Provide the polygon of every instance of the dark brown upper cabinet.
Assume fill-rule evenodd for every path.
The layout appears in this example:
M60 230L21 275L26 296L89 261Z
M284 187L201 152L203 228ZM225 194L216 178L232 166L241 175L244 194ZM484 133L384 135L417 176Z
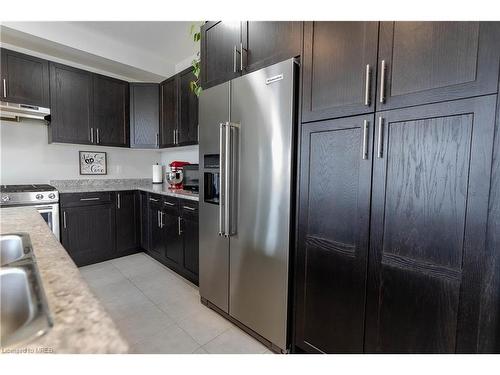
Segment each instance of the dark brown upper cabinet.
M201 26L201 42L200 46L201 56L201 83L203 88L208 88L229 80L241 75L239 63L240 60L241 26L240 22L236 22L210 21Z
M129 144L129 91L128 82L123 81L109 77L96 74L93 74L93 113L94 119L93 123L95 134L95 143L100 145L111 146L120 146L127 147Z
M302 103L302 122L306 122L373 112L375 111L375 87L377 55L378 27L378 22L306 22L304 28L303 84Z
M176 75L167 79L160 84L160 148L191 145L198 143L198 97L190 90L190 82L195 79L191 66Z
M374 151L370 246L367 289L365 352L402 353L473 353L478 351L478 338L485 266L492 257L485 250L486 228L495 118L496 95L405 108L377 113L377 139Z
M198 98L190 88L190 82L196 79L191 68L187 68L178 75L179 79L179 104L178 141L177 139L179 145L189 145L198 143Z
M2 102L3 101L49 108L50 105L49 90L49 62L46 60L5 49L1 49L1 87L0 89Z
M284 60L301 55L303 28L303 22L299 21L249 21L241 23L241 28L243 55L238 54L236 63L240 64L239 69L245 73L254 71ZM240 45L237 50L241 52Z
M56 63L50 62L50 71L51 121L49 125L49 142L55 142L85 144L93 144L96 136L93 130L93 94L92 73L82 70Z
M365 292L366 274L368 256L373 137L374 129L374 114L360 116L303 124L302 131L301 163L299 195L299 225L296 268L295 329L295 343L302 350L313 353L363 353Z
M380 26L380 42L378 62L377 110L397 108L457 99L493 93L497 91L500 49L498 48L500 37L500 24L496 22L382 22Z
M160 83L160 148L171 147L177 145L177 136L178 130L177 126L178 122L178 80L176 75Z
M132 83L129 85L130 89L130 148L159 148L159 117L160 113L159 106L160 93L159 88L159 84L155 83Z

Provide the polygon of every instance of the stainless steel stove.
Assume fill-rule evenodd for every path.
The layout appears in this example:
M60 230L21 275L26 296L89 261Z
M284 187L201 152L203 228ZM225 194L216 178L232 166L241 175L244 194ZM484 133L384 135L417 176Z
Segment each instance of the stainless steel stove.
M28 206L36 208L49 226L58 240L59 240L59 194L56 188L50 185L44 184L33 184L29 185L0 185L0 208L11 207Z

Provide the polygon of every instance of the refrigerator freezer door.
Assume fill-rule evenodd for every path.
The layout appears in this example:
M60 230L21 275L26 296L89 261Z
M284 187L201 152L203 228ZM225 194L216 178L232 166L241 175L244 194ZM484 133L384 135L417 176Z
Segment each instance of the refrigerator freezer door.
M292 59L232 80L231 123L239 123L239 183L239 190L236 196L237 211L236 234L230 237L230 297L229 314L282 349L286 349L289 248L290 248L290 214L292 171L294 84L294 63Z
M212 199L212 193L205 195L206 182L210 181L210 189L214 185L213 178L220 176L219 170L214 165L214 161L219 159L220 146L219 133L220 124L229 121L229 107L230 83L228 82L203 91L199 101L199 153L199 169L204 183L200 185L199 198L199 237L200 241L199 258L199 285L200 295L208 300L222 310L228 313L229 283L229 239L219 235L219 204ZM206 195L210 195L211 199L207 201L204 199ZM209 175L213 179L206 179L205 174ZM220 187L220 181L214 184Z

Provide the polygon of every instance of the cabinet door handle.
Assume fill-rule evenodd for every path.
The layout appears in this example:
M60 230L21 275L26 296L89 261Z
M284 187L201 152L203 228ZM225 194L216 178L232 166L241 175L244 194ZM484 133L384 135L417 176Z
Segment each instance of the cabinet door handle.
M96 128L96 143L98 144L100 143L99 128Z
M93 143L94 143L94 134L93 127L91 127L90 130L90 142Z
M176 144L176 132L174 128L173 133L173 143Z
M91 198L80 198L80 201L93 201L100 200L100 198L98 197L93 197Z
M156 133L156 138L154 139L156 139L155 143L158 148L159 144L159 135L160 134Z
M154 202L158 202L159 200L160 199L151 198L150 196L149 200Z
M6 79L4 77L3 79L3 96L6 97L7 97Z
M161 228L160 223L160 212L161 211L157 210L157 225L160 229Z
M117 208L120 209L121 207L121 202L120 193L117 193Z
M181 219L182 221L181 217L178 217L178 235L180 236L182 234L181 225Z
M183 206L183 210L184 209L191 211L195 211L197 209L187 206Z
M170 202L165 201L164 204L170 206L175 206L175 204Z
M364 120L363 125L363 136L362 155L362 159L364 160L368 159L368 121L366 120Z
M382 158L383 154L382 146L383 136L383 118L381 117L379 117L378 126L378 150L377 154L378 158Z
M380 103L384 103L385 101L385 78L386 64L385 60L382 60L381 63L381 72L380 91Z
M160 228L163 228L164 226L163 220L164 212L160 211Z
M63 214L63 226L65 230L67 227L66 215L66 211L64 211Z
M370 106L370 98L371 74L371 69L370 64L367 64L366 66L365 77L365 92L364 105L366 106Z
M237 71L237 70L236 63L237 65L236 59L237 47L238 46L234 45L233 52L233 72L236 73Z

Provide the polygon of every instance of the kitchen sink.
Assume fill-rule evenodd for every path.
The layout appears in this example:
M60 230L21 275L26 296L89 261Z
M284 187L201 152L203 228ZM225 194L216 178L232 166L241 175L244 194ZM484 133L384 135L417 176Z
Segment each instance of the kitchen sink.
M7 347L16 346L31 340L47 332L52 327L52 321L50 316L34 256L32 252L28 234L10 234L0 236L2 260L2 267L0 267L0 347Z
M12 234L2 235L0 238L0 254L1 266L20 260L30 255L31 251L31 244L29 240L29 235L21 233L19 234Z

